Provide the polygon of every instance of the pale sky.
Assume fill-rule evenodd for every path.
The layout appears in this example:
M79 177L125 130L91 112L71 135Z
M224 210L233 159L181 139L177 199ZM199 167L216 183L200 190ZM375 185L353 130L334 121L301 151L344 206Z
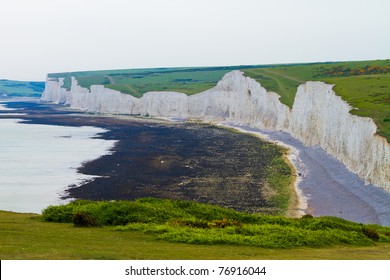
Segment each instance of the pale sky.
M385 0L118 0L0 0L0 79L29 80L44 80L47 73L86 70L117 69L160 67L244 65L284 63L383 59L390 59L390 1Z

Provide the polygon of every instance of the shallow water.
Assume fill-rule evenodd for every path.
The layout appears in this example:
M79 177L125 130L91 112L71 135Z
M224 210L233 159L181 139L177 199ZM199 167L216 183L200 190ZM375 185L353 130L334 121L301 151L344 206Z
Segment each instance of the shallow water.
M93 139L98 134L106 131L96 127L74 127L28 124L23 123L18 119L0 119L0 209L18 212L29 212L38 213L49 205L56 205L61 203L60 196L70 184L79 184L86 180L91 180L93 176L76 173L83 162L95 159L109 152L115 142L101 139ZM13 112L10 110L4 110L1 105L0 110Z

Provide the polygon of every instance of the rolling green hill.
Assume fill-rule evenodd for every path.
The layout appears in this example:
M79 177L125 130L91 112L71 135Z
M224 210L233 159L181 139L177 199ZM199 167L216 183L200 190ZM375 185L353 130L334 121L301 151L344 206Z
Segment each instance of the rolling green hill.
M6 80L2 79L4 80L0 80L0 97L1 95L8 96L22 96L39 97L42 93L46 84L43 82L33 82Z

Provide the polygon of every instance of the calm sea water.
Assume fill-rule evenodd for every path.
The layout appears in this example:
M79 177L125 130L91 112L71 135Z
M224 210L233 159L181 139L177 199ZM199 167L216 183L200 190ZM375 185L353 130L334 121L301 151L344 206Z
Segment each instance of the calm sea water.
M0 119L0 209L10 211L39 213L46 207L50 205L56 205L61 203L61 195L69 185L82 183L86 180L92 180L94 176L79 174L76 169L81 166L83 162L93 160L109 152L115 142L101 139L91 139L106 130L95 127L70 127L32 124L25 124L16 119ZM0 104L0 110L5 114L12 114L12 110L5 110L4 105Z

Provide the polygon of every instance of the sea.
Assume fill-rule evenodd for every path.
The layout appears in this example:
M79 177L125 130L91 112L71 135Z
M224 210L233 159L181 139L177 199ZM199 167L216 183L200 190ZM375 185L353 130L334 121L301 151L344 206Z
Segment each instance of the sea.
M6 103L0 101L0 157L0 210L28 213L41 213L43 209L51 205L57 205L69 202L61 199L68 186L79 185L95 178L95 176L82 174L77 171L82 164L110 153L116 141L100 139L96 136L107 131L101 128L89 126L75 127L33 124L25 123L20 117L24 114L14 113L12 108L7 108Z

